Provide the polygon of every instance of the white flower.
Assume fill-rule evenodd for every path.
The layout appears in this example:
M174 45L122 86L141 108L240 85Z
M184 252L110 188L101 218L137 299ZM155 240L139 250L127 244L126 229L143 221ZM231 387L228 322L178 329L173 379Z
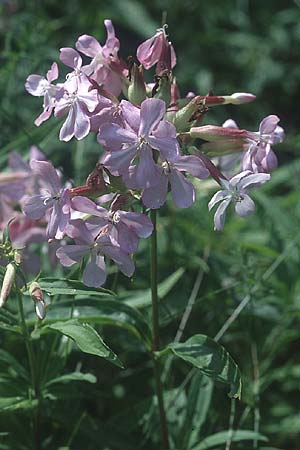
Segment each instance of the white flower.
M221 202L216 211L214 218L214 229L219 231L224 228L226 214L226 210L230 203L234 202L236 213L241 217L246 217L254 211L255 205L252 199L247 193L247 189L263 184L270 179L270 174L258 173L255 174L249 171L244 171L232 177L230 180L220 179L221 183L225 189L216 192L210 201L208 205L210 211L217 203Z

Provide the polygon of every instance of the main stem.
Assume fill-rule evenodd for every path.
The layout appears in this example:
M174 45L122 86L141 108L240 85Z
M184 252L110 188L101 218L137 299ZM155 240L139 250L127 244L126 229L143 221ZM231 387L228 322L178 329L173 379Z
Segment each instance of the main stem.
M157 274L158 270L157 255L157 226L156 228L157 217L156 210L151 210L151 217L153 225L153 232L151 236L151 288L152 310L152 327L153 333L152 352L154 368L154 374L159 411L160 420L161 438L163 449L166 450L170 449L169 444L168 428L163 396L163 389L161 379L161 373L159 361L155 356L155 352L160 350L159 325L158 289L158 278Z
M22 294L17 285L16 286L20 318L21 326L27 352L30 369L32 385L35 397L38 402L35 419L35 438L36 450L40 450L41 446L40 423L40 396L39 385L36 371L34 353L32 345L25 318L22 299Z

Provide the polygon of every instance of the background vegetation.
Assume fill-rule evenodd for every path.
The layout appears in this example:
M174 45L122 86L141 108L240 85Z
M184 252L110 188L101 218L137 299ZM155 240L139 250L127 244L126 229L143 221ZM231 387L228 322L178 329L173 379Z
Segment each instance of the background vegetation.
M214 433L232 428L258 431L270 439L260 447L255 441L235 442L234 436L226 450L261 448L299 449L300 418L299 409L300 269L299 136L300 71L299 58L300 34L300 5L297 1L271 0L216 0L212 2L192 0L122 0L98 1L68 0L26 1L6 0L0 4L0 40L2 49L0 79L1 110L0 163L4 169L10 151L14 149L25 155L32 144L37 145L77 183L82 183L97 160L99 148L92 138L79 142L63 143L58 140L59 123L52 119L39 128L34 127L33 121L40 111L40 102L25 93L24 82L29 73L44 73L52 61L57 60L59 47L73 46L78 36L86 32L104 41L103 19L111 17L121 42L121 55L134 54L137 44L149 37L160 24L163 11L167 11L170 37L176 49L178 60L176 75L183 94L191 90L203 95L210 90L217 94L251 92L257 94L257 101L248 105L215 109L209 113L209 123L220 124L229 117L235 119L241 127L256 130L261 119L269 114L278 114L287 133L287 139L277 150L280 166L267 186L255 194L257 213L246 221L230 215L224 233L213 232L212 215L207 212L207 204L213 190L209 182L198 184L198 202L187 211L176 210L170 202L159 217L159 273L161 282L165 280L161 292L161 310L162 340L166 343L174 339L185 307L192 295L194 309L183 332L183 340L196 333L216 336L238 362L243 378L242 401L230 401L224 389L212 386L204 377L195 376L185 364L174 362L166 380L167 410L177 449L186 449ZM46 366L54 339L48 335L40 339L40 357L49 380L62 371L80 370L91 373L90 383L58 384L45 401L41 428L45 437L44 448L122 450L158 448L157 420L153 408L151 367L145 362L143 350L128 332L101 324L101 333L127 367L122 371L103 360L80 354L64 342L52 355L53 366ZM149 246L147 242L141 246L136 259L137 270L132 281L111 275L107 287L116 289L120 301L139 307L145 316L149 316L149 303L143 291L149 287ZM8 408L0 399L0 431L10 433L0 437L0 449L29 449L32 437L28 432L31 411L23 407ZM22 377L18 388L10 381L19 379L21 370L16 363L26 366L23 344L16 341L13 333L1 330L1 348L16 355L14 361L0 355L0 394L18 397L26 385ZM200 448L225 449L226 436L223 442Z

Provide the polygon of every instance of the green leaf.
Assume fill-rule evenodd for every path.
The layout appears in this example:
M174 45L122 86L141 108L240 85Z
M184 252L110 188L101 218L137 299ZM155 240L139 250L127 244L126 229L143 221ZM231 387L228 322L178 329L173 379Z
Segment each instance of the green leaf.
M86 323L82 323L75 319L63 322L56 322L48 326L48 328L58 331L68 337L72 339L76 343L80 350L86 353L95 355L103 358L111 362L119 367L124 367L119 359L104 342L100 336L95 329Z
M140 290L136 292L128 293L125 299L126 304L139 308L142 308L151 305L151 292L150 288L145 290ZM167 295L180 279L184 273L184 268L179 268L162 282L158 286L158 293L159 299L163 299Z
M13 370L15 374L20 377L26 380L28 380L29 375L28 374L27 370L17 361L12 354L2 349L0 349L0 367L3 362L7 368L8 365L9 369L7 370L11 373Z
M219 432L207 437L198 445L194 446L191 450L204 450L221 445L226 444L229 435L229 431L227 430L225 431ZM264 436L251 430L234 430L232 435L230 438L232 442L236 442L250 440L254 440L267 441L268 439Z
M49 296L58 295L87 295L92 296L103 297L108 298L114 296L113 292L103 288L93 288L85 286L82 282L75 280L61 279L57 280L57 278L42 278L38 280L39 285L40 283L41 290L46 292Z
M33 400L25 399L22 397L8 397L6 398L0 398L0 411L13 411L21 409L27 409L36 407L37 403L38 403L37 400Z
M141 313L135 309L117 300L108 300L92 298L91 299L83 298L85 299L71 300L51 304L47 310L47 315L44 323L46 324L57 321L69 320L72 312L79 321L96 323L122 327L126 329L143 341L148 349L151 347L151 331L147 322ZM32 309L27 317L34 323L36 319L35 313Z
M88 373L77 372L73 372L73 373L66 374L55 378L46 383L46 387L55 384L64 383L62 384L68 383L74 381L83 381L91 383L95 383L97 382L97 378L92 374Z
M185 361L190 363L195 367L201 370L204 374L213 379L232 386L229 393L229 397L240 398L241 394L241 377L239 369L237 365L224 347L219 344L212 339L205 335L198 334L191 337L184 343L173 343L160 352L160 354L164 354L167 352L171 352L176 356Z
M199 371L193 378L188 392L186 412L182 434L184 436L185 442L184 448L190 448L198 442L198 437L202 427L207 419L208 412L210 408L212 395L214 384L210 379Z

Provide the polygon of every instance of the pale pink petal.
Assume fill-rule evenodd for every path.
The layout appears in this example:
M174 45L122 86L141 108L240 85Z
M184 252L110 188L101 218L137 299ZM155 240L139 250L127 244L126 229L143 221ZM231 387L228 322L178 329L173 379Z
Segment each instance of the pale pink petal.
M152 98L150 98L143 101L141 105L141 111L140 118L141 118L139 130L139 135L143 137L148 136L152 130L156 128L159 123L163 118L166 111L166 105L163 100Z
M46 161L41 161L33 160L30 162L30 166L34 173L40 177L43 183L49 190L53 195L57 195L61 188L61 184L56 170L50 162Z
M169 180L171 185L171 189L173 200L177 207L182 208L187 208L193 204L195 200L195 191L194 187L191 182L186 179L182 173L176 170L172 169L169 176Z
M45 78L39 75L34 74L30 75L29 75L26 81L25 86L26 89L31 95L36 96L43 96L45 93L45 86L48 84Z
M180 153L179 146L177 139L175 138L169 137L171 138L164 137L148 136L147 141L152 148L160 151L164 159L171 161L175 159L179 156Z
M88 116L84 113L78 100L76 100L73 104L73 106L75 117L74 135L76 139L80 140L87 136L90 130L90 121Z
M117 231L116 236L114 236L115 241L116 241L121 248L121 249L127 253L134 253L137 251L139 242L138 236L136 235L132 229L128 228L125 224L120 221L120 222L116 224L113 228Z
M168 191L168 178L166 175L162 174L159 180L159 183L154 186L144 190L142 196L142 200L144 205L152 209L159 209L164 203L166 199Z
M122 100L119 106L122 112L122 116L131 129L137 134L139 129L140 123L140 108L139 108L135 106L130 102L126 100Z
M50 70L47 73L46 77L47 79L50 83L58 78L59 73L58 72L58 67L56 62L54 62L51 66Z
M81 219L73 219L75 220L70 220L67 227L66 228L66 234L81 244L91 245L94 241L94 238L87 226L87 223Z
M135 269L133 261L130 256L118 247L111 245L105 245L102 249L103 253L111 259L116 263L123 274L129 277L133 275Z
M82 64L82 59L78 52L72 48L61 48L60 51L60 60L66 65L74 69L78 68L78 70L81 66Z
M49 205L45 203L45 197L41 195L35 195L33 196L28 198L25 202L23 207L23 211L25 215L29 218L34 220L38 220L44 216L46 211L49 207Z
M133 212L118 211L122 222L135 232L138 237L142 238L146 238L151 235L153 230L153 226L152 222L149 217L144 214Z
M34 124L37 126L39 126L44 122L49 119L52 113L53 109L54 108L49 108L45 110L35 119Z
M101 126L97 138L99 143L103 145L108 149L117 150L121 148L123 144L133 144L137 142L137 136L133 131L127 130L114 123L106 123Z
M139 61L148 71L151 67L157 63L162 52L163 48L164 33L162 31L157 33L152 37L147 40L140 45L137 50L137 57Z
M75 130L76 114L75 109L73 104L69 110L67 118L64 123L60 131L59 135L59 139L67 142L71 140L74 135Z
M90 253L90 247L86 245L66 245L61 247L56 251L56 255L60 262L63 266L69 267L76 263L80 262L86 255Z
M128 170L128 168L131 162L135 156L137 151L137 146L132 146L127 149L119 150L114 151L106 154L102 161L102 162L106 168L107 167L110 171L121 171Z
M138 186L141 188L148 188L157 184L161 175L161 169L155 163L153 159L152 151L149 146L144 145L140 150L139 155L139 162L136 168L135 178Z
M93 58L99 53L101 53L102 49L102 48L98 41L93 37L89 35L83 35L78 38L78 39L76 43L76 49L85 55L86 55Z
M83 281L86 286L92 287L96 287L96 288L100 287L105 283L106 279L106 274L105 270L106 270L104 259L104 257L93 252L91 257L91 261L87 265L84 271L83 276Z
M185 171L196 177L200 179L204 179L208 177L210 174L208 170L203 163L199 157L193 155L190 155L186 156L182 156L175 160L172 165L177 169L181 171Z
M72 208L76 210L84 213L89 214L103 218L108 219L108 211L104 208L101 207L97 205L91 200L86 197L80 196L75 196L72 200Z
M269 115L261 121L259 129L260 134L269 134L273 133L276 128L277 125L280 120L278 116L274 115Z

